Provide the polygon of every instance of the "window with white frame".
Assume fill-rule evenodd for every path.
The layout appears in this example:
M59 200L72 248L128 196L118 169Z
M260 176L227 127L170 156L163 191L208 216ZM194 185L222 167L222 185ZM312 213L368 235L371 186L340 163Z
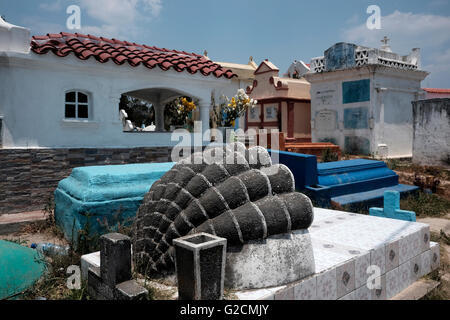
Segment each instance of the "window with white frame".
M70 119L89 119L89 94L79 91L70 91L65 93L65 118Z

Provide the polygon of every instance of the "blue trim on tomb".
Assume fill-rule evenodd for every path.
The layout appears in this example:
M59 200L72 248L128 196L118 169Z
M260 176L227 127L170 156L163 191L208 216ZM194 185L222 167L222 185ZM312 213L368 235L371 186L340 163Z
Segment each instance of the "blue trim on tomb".
M362 79L364 80L350 81L346 81L342 82L342 90L343 104L359 102L370 101L370 79Z
M358 107L356 108L348 108L344 109L344 128L347 129L366 129L369 127L368 108L366 107Z
M66 238L70 241L77 242L78 232L88 226L91 235L103 234L119 224L124 225L130 224L138 209L145 195L153 183L159 179L174 166L174 162L167 163L153 163L118 165L96 166L74 168L68 178L61 180L55 192L55 218L57 223L63 230Z

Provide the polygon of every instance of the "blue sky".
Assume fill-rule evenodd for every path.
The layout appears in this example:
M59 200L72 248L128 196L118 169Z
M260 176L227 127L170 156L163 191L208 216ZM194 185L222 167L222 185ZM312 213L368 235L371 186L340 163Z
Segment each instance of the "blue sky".
M257 63L268 57L284 73L294 58L309 63L311 58L322 55L324 51L336 42L345 41L379 48L382 37L386 35L390 38L392 51L407 55L413 47L422 48L422 68L432 73L423 82L423 87L435 87L450 88L450 0L392 0L388 1L342 0L317 0L311 1L291 0L103 0L0 0L0 13L8 22L30 28L33 34L44 34L52 32L71 31L66 29L66 8L73 3L81 8L81 32L163 47L201 53L206 49L210 58L216 61L246 63L251 55ZM370 30L365 27L368 16L366 10L369 5L379 5L382 14L381 30Z

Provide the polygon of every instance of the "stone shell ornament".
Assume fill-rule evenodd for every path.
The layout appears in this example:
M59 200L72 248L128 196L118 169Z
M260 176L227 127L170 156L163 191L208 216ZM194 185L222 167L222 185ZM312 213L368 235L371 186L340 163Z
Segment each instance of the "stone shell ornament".
M195 153L181 160L156 182L151 187L137 213L133 233L134 257L136 265L140 273L151 274L174 271L174 251L172 240L191 233L206 232L227 239L227 246L242 245L250 241L264 239L270 236L285 233L299 229L307 229L313 221L313 207L308 197L295 191L294 177L287 166L280 164L272 164L271 157L266 149L258 146L247 149L242 143L231 143L223 147L207 148L202 152Z

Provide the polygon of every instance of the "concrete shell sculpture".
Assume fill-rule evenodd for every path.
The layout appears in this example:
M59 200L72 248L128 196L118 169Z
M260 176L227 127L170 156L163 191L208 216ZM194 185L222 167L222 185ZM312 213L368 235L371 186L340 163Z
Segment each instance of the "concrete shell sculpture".
M224 147L208 148L203 152L196 153L180 161L154 184L146 195L138 211L134 226L134 257L138 271L148 274L174 271L174 257L172 240L190 233L205 232L226 238L229 246L244 244L252 240L264 239L272 235L290 232L292 230L309 228L313 220L313 208L309 197L294 191L294 178L289 168L281 164L273 164L267 150L261 147L253 147L247 150L242 143L231 143Z

